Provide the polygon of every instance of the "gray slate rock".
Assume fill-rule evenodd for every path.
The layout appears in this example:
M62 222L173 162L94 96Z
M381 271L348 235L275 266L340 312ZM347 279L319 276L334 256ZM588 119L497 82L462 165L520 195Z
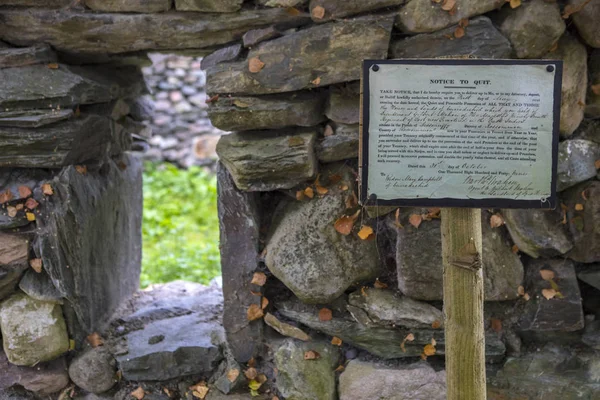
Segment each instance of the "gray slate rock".
M285 8L298 6L303 4L308 3L308 0L256 0L257 4L269 7L285 7Z
M421 34L397 40L393 40L390 49L393 58L432 58L446 56L471 56L477 58L484 58L503 59L512 57L513 50L509 41L494 26L488 17L481 16L470 20L468 25L465 29L465 35L459 39L449 40L448 35L453 36L457 26L453 26L431 33Z
M295 400L337 400L337 395L335 373L340 357L339 348L323 341L303 342L287 339L276 350L274 356L275 365L278 371L277 380L277 389L286 399ZM320 356L317 360L305 360L306 351L316 351Z
M147 325L143 330L135 331L127 335L127 342L128 354L116 356L124 376L126 380L147 381L162 381L184 376L198 374L205 374L217 368L222 356L221 349L224 339L223 329L218 323L210 321L204 321L196 315L192 314L153 322ZM165 337L160 341L156 343L150 339L154 337Z
M580 330L584 327L584 319L580 292L573 262L568 260L553 259L549 260L539 259L532 260L527 264L525 290L531 297L526 303L519 322L519 328L523 331L536 331L540 332L553 331L559 331L568 332ZM540 270L549 270L554 272L555 276L554 281L558 286L563 297L557 296L548 300L542 294L543 289L551 289L551 283L541 278Z
M94 11L111 12L129 12L148 13L152 13L168 11L171 7L171 0L85 0L85 5Z
M433 32L458 23L462 18L469 18L486 13L502 6L505 4L505 0L462 0L456 4L455 12L452 15L447 11L441 9L442 4L432 4L431 2L415 0L410 0L407 5L400 9L396 23L397 28L406 33L414 33Z
M591 0L582 10L571 15L571 18L577 29L580 35L589 46L596 48L600 48L600 26L598 22L600 19L600 3ZM580 6L584 3L577 0L568 0L567 3L574 6Z
M335 230L333 223L346 212L345 201L353 189L355 179L350 168L344 165L330 164L321 171L321 181L324 185L328 176L338 174L342 175L342 180L350 187L349 191L343 191L336 185L328 188L329 192L323 197L316 196L308 201L284 200L277 208L267 242L265 263L271 272L299 297L303 301L309 303L327 303L337 298L352 285L358 282L373 279L380 273L380 263L376 241L362 241L355 233L345 236Z
M582 342L588 346L596 350L600 350L600 319L595 321L587 322L584 332L582 336Z
M38 364L34 367L20 367L10 363L3 351L0 351L0 399L7 400L3 395L3 391L19 385L29 391L41 396L48 396L58 392L64 388L69 384L69 377L67 371L67 365L64 358L60 358L50 362Z
M43 269L41 273L36 272L32 269L28 269L19 283L19 288L30 297L40 301L51 302L59 304L63 303L63 299L61 293L56 288L48 275Z
M530 210L508 209L501 210L507 228L513 241L521 251L533 258L558 256L566 253L574 246L565 225L562 224L563 218L562 212L558 208L554 210Z
M211 104L207 112L214 127L227 131L242 131L268 129L277 129L292 126L310 127L317 125L326 119L324 115L325 98L322 93L304 92L274 95L256 97L236 97L224 99Z
M595 178L597 171L595 165L595 161L600 159L600 145L590 141L579 139L561 141L559 145L558 162L557 191L562 191L588 179Z
M179 11L196 11L203 12L226 13L232 13L240 10L244 0L175 0L175 8Z
M0 127L12 127L35 128L61 121L72 117L74 113L70 108L65 110L26 110L16 111L0 112Z
M223 62L232 61L236 60L241 53L242 45L238 43L227 47L222 48L211 53L202 59L201 64L201 69L205 70L218 64Z
M584 119L578 128L575 132L573 137L577 139L581 139L591 141L600 144L600 119L596 120L590 119ZM600 62L600 52L598 52L599 60Z
M590 55L588 64L589 74L589 87L587 93L585 115L588 118L600 118L600 94L595 94L591 87L597 87L600 83L600 49L595 49ZM600 124L600 120L595 120L595 124Z
M573 239L574 246L567 256L577 262L587 263L600 262L600 198L600 182L595 180L580 184L572 188L565 192L564 203L567 207L567 218L569 231ZM583 210L577 211L575 208L577 204L583 205ZM583 191L588 200L584 200L582 195Z
M260 297L252 295L251 290L257 291L258 287L250 283L254 272L258 270L260 215L259 211L260 199L258 193L240 191L236 186L232 178L223 165L219 163L217 175L218 205L220 236L221 267L223 278L223 291L224 301L223 323L229 348L235 359L240 362L246 362L257 354L259 346L262 341L263 324L259 321L247 321L247 309L253 304L260 305Z
M318 142L316 147L317 157L323 163L335 162L358 157L360 136L359 131L359 125L352 125L336 124L333 135L325 137Z
M339 380L339 390L340 400L406 400L410 399L417 400L421 399L440 400L446 400L445 371L436 372L428 363L422 362L394 367L383 363L352 360L347 365Z
M0 303L0 330L2 334L4 351L10 363L20 366L33 366L41 362L54 360L64 353L69 350L69 339L61 306L57 304L35 300L22 293L17 293Z
M237 391L242 391L244 387L247 387L248 382L242 370L242 368L227 348L225 348L224 353L225 358L221 363L209 382L213 384L221 393L228 394ZM235 380L231 381L230 378L229 373L238 370L238 375Z
M267 191L290 188L315 176L317 172L317 163L314 151L316 131L308 128L300 129L288 129L280 131L262 131L235 133L222 136L217 145L216 151L221 161L227 168L239 189L249 191Z
M61 8L67 6L71 3L71 0L3 0L2 5L13 6L41 7L46 8Z
M247 48L252 47L261 42L281 36L283 34L273 26L269 27L251 30L245 33L242 38L243 42L243 46Z
M116 362L112 355L103 347L95 347L85 351L74 359L69 366L69 376L76 385L86 391L99 394L110 390L116 383Z
M361 72L360 63L356 60L386 58L393 24L393 16L369 16L315 26L272 40L265 42L250 50L247 61L216 65L207 71L207 93L264 94L286 92L328 85L335 83L358 80ZM249 61L256 58L266 65L258 72L254 73L249 71ZM308 47L312 51L305 51Z
M233 14L199 14L187 12L178 12L143 14L106 14L60 10L55 11L40 9L29 10L23 9L2 9L3 24L0 28L0 36L3 40L19 46L45 42L60 51L79 53L107 53L111 54L147 50L163 50L208 49L215 46L226 44L241 38L248 30L275 24L282 27L291 27L303 24L310 20L306 14L292 15L284 9L274 8L259 10L246 10Z
M578 279L600 290L600 264L593 264L582 270L578 272L577 275Z
M0 301L13 293L24 271L29 267L28 260L29 242L27 237L14 235L0 232Z
M494 21L498 26L501 32L510 40L518 58L540 58L555 44L565 31L566 25L561 16L559 5L556 3L549 3L543 0L531 0L514 9L510 7L503 7L501 11L494 17Z
M360 119L360 86L358 82L354 82L340 86L333 86L330 91L329 100L327 104L327 108L325 112L328 118L334 122L351 125L358 124Z
M23 66L47 63L52 63L56 62L56 55L47 44L39 44L31 47L19 48L0 48L0 68L22 67Z
M370 0L366 1L362 0L311 0L309 7L310 8L313 21L317 23L324 22L335 19L340 19L352 15L385 8L398 6L404 4L408 0ZM322 7L324 10L324 14L321 18L319 13L317 13L313 10L317 7Z

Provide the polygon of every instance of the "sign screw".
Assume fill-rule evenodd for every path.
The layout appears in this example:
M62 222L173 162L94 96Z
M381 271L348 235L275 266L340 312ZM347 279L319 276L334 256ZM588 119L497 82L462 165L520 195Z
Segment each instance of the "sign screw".
M376 72L381 68L376 64L372 66L372 70L375 72Z
M554 70L554 66L552 65L548 65L546 69L549 72L553 72Z

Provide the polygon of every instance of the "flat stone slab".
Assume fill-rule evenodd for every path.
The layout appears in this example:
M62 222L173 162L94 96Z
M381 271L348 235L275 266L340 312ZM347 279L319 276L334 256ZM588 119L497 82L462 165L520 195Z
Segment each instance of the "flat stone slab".
M64 110L28 110L18 111L0 112L0 127L11 127L34 128L50 124L67 119L73 116L74 112L70 109Z
M172 0L85 0L85 5L94 11L111 12L129 12L152 13L168 11L171 7Z
M56 62L56 55L47 44L39 44L31 47L19 48L0 48L0 68L7 68L46 63L51 63Z
M240 10L244 0L175 0L175 8L179 11L194 11L203 12L226 13L232 13Z
M38 364L34 367L20 367L9 363L4 352L0 351L0 398L5 399L2 395L2 391L18 385L23 387L27 390L35 393L40 396L48 396L58 392L64 388L69 384L69 377L67 371L67 364L64 358L60 358L50 362Z

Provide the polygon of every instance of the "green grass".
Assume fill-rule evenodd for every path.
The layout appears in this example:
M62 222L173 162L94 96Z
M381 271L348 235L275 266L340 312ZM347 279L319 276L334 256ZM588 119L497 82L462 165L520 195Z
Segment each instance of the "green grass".
M219 229L217 209L216 177L199 168L193 167L187 170L181 170L170 164L159 164L145 163L144 179L143 250L141 281L142 288L154 283L163 283L180 279L206 284L214 277L220 275L219 238Z

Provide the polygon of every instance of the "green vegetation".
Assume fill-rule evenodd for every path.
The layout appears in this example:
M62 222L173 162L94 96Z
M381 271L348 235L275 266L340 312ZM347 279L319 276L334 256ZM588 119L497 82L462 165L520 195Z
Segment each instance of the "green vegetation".
M145 287L154 283L162 283L180 279L206 284L214 277L220 275L219 236L217 204L216 177L203 171L201 168L193 167L187 170L181 170L170 164L158 164L146 163L144 175L143 253L141 286Z

